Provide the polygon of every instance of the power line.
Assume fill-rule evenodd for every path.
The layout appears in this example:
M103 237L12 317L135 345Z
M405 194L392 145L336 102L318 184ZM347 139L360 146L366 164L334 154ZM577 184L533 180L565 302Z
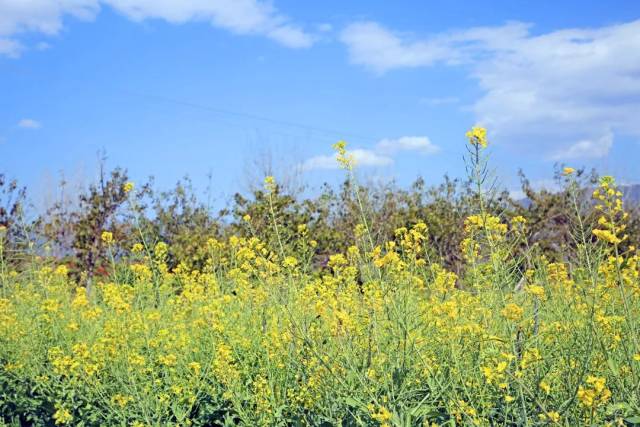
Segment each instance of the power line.
M124 91L125 94L152 99L172 104L185 106L195 109L246 118L253 120L257 120L278 125L291 127L314 132L334 135L338 137L345 137L356 138L368 141L376 141L383 138L369 135L365 135L333 129L325 128L312 125L272 118L250 113L235 111L224 108L196 103L158 95L128 91Z

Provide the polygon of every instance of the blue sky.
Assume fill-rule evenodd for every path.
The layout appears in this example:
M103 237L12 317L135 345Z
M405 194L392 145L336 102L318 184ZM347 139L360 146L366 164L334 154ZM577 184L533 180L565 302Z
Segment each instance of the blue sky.
M154 174L158 187L166 189L187 173L203 191L211 172L214 195L220 204L261 174L255 159L270 158L277 178L290 179L291 174L313 186L339 180L343 175L334 166L330 144L345 138L359 162L360 173L369 179L394 179L406 186L419 175L436 184L444 174L463 175L464 131L477 123L489 127L492 162L505 188L517 188L517 168L521 168L539 185L548 184L555 162L596 168L628 182L640 182L640 1L371 1L147 0L0 0L0 171L27 184L38 200L52 195L61 170L70 182L84 185L95 177L97 152L105 149L109 166L125 166L136 181Z

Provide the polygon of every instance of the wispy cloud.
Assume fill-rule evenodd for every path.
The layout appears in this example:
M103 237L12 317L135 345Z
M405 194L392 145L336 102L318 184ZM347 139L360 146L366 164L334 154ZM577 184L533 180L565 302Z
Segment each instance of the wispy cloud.
M0 54L11 58L15 58L19 56L23 49L23 46L17 41L12 39L0 37Z
M609 132L597 139L585 139L577 142L564 149L558 151L551 156L552 160L586 159L591 158L600 158L606 156L613 144L613 134Z
M592 29L566 29L535 35L530 33L531 24L512 22L501 26L469 28L420 37L391 30L375 22L357 22L346 27L339 38L347 47L351 62L379 74L402 68L445 66L465 67L484 93L471 108L478 122L490 128L492 138L500 143L525 145L529 151L557 160L572 158L594 158L606 156L613 143L615 134L640 135L640 121L637 116L640 106L640 20Z
M439 150L439 147L435 145L425 136L406 136L394 139L384 139L378 142L373 149L358 149L348 150L347 155L351 155L354 160L357 167L379 167L388 166L394 163L393 156L402 151L414 151L426 155L436 154ZM336 169L340 166L337 160L337 155L322 155L315 156L305 161L302 165L303 170L308 171L318 169Z
M419 101L420 104L432 106L439 106L456 104L460 101L457 97L450 96L446 97L429 97L421 98Z
M275 9L270 2L255 0L236 0L232 1L218 0L193 0L171 1L143 0L101 0L104 4L108 4L131 19L137 21L153 18L162 19L172 23L179 24L191 21L208 21L214 26L226 29L237 34L249 34L262 35L272 39L288 47L301 48L312 46L313 37L307 33Z
M364 149L356 149L352 150L348 150L347 155L352 157L355 162L356 166L361 167L388 166L392 164L393 160L391 157L379 154L372 150ZM305 171L320 169L339 169L339 164L337 159L337 155L321 155L319 156L315 156L307 160L303 163L302 168Z
M28 129L38 129L42 127L42 124L34 119L24 118L19 121L17 125L21 128Z
M31 0L5 0L0 2L0 54L17 57L24 48L18 39L21 33L33 32L50 36L58 34L63 27L64 18L68 16L84 20L93 20L98 14L103 6L111 7L133 21L143 21L149 19L161 19L174 24L180 24L193 21L206 22L215 27L224 29L236 34L265 36L288 48L305 48L314 44L314 36L282 14L269 1L253 0L184 0L178 1L154 0Z
M439 147L433 144L427 136L405 136L394 139L382 139L376 146L376 151L388 154L393 154L402 151L417 151L426 154L434 154L440 151Z
M437 39L419 41L403 38L399 35L394 33L375 22L357 22L349 25L342 31L340 39L348 47L351 63L362 65L379 73L383 73L396 68L427 66L432 65L439 61L445 60L451 53L447 51L448 46Z
M389 30L377 22L357 22L349 25L341 32L340 39L348 48L351 61L355 64L362 65L380 73L399 68L424 67L439 64L457 65L477 59L482 53L493 50L507 48L510 40L519 39L526 36L530 25L522 23L511 23L497 27L478 27L434 35L428 38L420 39L405 33L400 33Z
M20 34L30 32L52 36L58 34L63 27L63 17L68 16L84 20L92 20L99 10L99 4L97 0L59 0L55 1L45 0L5 0L0 2L0 54L17 57L25 48L17 38Z

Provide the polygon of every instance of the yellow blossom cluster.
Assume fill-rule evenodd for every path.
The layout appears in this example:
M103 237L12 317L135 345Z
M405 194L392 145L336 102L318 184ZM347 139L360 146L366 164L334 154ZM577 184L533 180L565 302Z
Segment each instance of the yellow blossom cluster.
M593 193L593 198L598 201L596 208L601 214L598 219L598 228L594 229L593 233L598 239L613 245L618 245L629 237L624 232L626 228L624 221L628 218L628 213L623 211L622 193L618 190L614 179L610 176L606 176L601 178L599 187Z
M588 376L586 380L586 386L580 386L577 395L582 405L586 407L591 408L603 405L607 403L611 397L611 391L606 386L606 378L592 376Z
M355 166L355 159L352 153L347 152L346 147L346 141L341 140L332 145L336 153L336 158L340 167L346 170L352 170Z
M354 242L331 253L318 251L312 224L291 224L285 239L233 235L207 240L197 264L180 258L171 243L151 239L131 244L113 257L113 273L94 277L90 284L59 259L36 260L14 275L3 274L0 289L0 394L17 400L9 405L0 398L0 420L40 419L43 425L314 425L603 425L633 421L640 367L637 327L640 322L640 255L634 247L615 250L624 240L625 214L614 181L605 177L594 194L602 217L594 234L609 246L584 241L576 257L549 260L535 248L527 251L527 225L524 217L489 214L481 208L459 222L465 234L454 254L440 254L432 244L434 225L420 218L395 230L387 239L379 237L365 218L354 229ZM354 162L342 141L335 146L340 164L351 171ZM486 147L486 130L475 128L467 135L472 145ZM271 194L278 190L274 178L266 177L264 190ZM113 250L113 233L106 230L100 238ZM243 229L255 227L248 213Z
M477 126L473 126L470 130L466 132L466 136L468 139L470 144L482 148L486 148L488 144L487 139L487 130L483 127Z

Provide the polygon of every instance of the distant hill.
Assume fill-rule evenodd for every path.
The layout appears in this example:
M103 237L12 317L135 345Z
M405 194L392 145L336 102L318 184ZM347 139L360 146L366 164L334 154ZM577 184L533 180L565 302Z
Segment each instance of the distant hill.
M627 203L636 204L640 204L640 184L631 184L629 185L622 185L620 188L623 193L623 198Z
M633 205L640 205L640 184L628 184L626 185L620 185L619 187L623 194L623 199L625 203ZM531 200L527 198L523 198L518 200L518 201L523 207L528 208L531 204Z

